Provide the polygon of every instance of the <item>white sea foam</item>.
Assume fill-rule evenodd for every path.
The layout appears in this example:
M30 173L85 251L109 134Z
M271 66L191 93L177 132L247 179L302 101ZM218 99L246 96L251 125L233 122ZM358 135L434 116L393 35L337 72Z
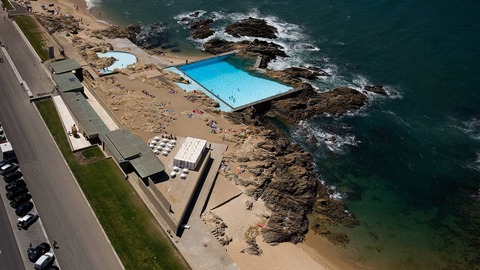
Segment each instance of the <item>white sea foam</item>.
M102 1L100 0L85 0L86 2L87 9L90 9L96 6L99 6L100 5Z
M306 141L316 142L316 146L328 149L333 152L338 153L343 153L345 146L354 146L361 143L354 135L347 132L348 128L345 126L336 127L330 126L322 127L313 124L309 120L305 121L301 121L298 126L297 130L295 134L301 138Z
M471 138L476 140L480 140L480 119L475 117L471 118L470 120L464 121L460 121L450 116L450 120L454 123L450 125L459 130L463 133L467 135Z

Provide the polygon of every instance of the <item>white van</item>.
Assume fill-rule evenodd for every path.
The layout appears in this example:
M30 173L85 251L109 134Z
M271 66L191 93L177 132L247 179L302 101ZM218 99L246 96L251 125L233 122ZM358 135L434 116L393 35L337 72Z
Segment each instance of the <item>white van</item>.
M43 255L36 261L34 265L34 269L38 270L42 270L47 268L52 265L55 259L54 253L48 252Z

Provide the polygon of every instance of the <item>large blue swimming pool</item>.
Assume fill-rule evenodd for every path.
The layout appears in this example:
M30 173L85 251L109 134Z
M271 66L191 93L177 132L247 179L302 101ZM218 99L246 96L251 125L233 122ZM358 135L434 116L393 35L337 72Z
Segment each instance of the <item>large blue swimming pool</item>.
M269 98L275 95L282 94L292 88L274 81L252 75L245 71L233 65L228 61L230 56L224 56L202 61L184 65L178 67L179 70L195 81L190 85L181 85L179 86L188 91L195 90L196 86L195 82L202 86L208 91L206 94L226 104L227 108L221 105L221 109L228 111L260 100Z

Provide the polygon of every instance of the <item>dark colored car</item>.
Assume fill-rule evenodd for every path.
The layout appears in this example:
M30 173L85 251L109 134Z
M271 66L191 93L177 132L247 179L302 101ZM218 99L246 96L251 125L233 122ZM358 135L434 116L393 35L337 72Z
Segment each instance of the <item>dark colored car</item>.
M8 192L12 190L13 189L20 187L26 187L26 184L24 180L23 179L19 179L19 180L14 181L10 183L5 186L5 190Z
M48 243L42 243L37 246L38 247L33 248L29 248L27 252L28 252L28 258L30 262L35 262L43 255L47 252L50 251L51 247Z
M8 183L12 182L22 177L24 175L21 173L22 172L17 170L17 171L12 172L5 175L4 177L4 181Z
M33 209L34 205L32 202L28 201L18 206L15 211L16 215L21 217L22 216L26 215L29 211Z
M28 230L29 227L39 218L38 214L32 212L20 218L18 218L17 227L19 230L23 229L24 230Z
M16 197L11 201L10 202L10 206L14 208L16 208L21 204L30 200L32 197L30 193L24 193Z
M26 193L29 191L27 187L25 186L21 187L20 187L13 189L6 193L6 196L8 200L12 200L19 195Z
M4 176L5 175L11 172L15 171L19 168L17 164L12 163L8 163L0 167L0 175Z

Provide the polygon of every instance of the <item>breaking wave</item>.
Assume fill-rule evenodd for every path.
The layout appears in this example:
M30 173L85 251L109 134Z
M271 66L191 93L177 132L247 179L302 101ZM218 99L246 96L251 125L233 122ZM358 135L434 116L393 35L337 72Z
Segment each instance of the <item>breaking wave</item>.
M353 131L351 126L345 123L340 123L336 122L326 123L322 121L307 121L309 120L300 122L294 135L301 138L303 140L320 148L324 148L336 153L341 153L349 146L355 146L361 143L351 132Z

